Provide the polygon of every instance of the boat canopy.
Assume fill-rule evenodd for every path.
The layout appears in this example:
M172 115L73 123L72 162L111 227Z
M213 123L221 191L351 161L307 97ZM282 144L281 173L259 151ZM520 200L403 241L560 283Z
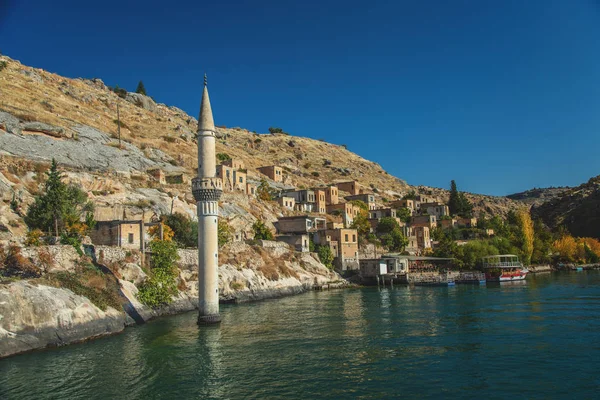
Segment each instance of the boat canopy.
M482 257L483 263L483 268L510 268L521 267L523 266L519 259L517 255L507 254L502 255L494 255L490 256Z

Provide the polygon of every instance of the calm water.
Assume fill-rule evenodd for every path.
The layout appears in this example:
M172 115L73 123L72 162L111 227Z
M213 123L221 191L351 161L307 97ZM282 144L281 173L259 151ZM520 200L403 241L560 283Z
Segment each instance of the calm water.
M598 398L600 391L600 273L595 272L531 275L524 284L504 284L500 286L459 286L452 288L396 287L392 290L364 289L311 293L283 299L222 307L223 322L219 328L197 328L195 312L162 319L138 327L130 328L123 334L83 344L18 356L0 361L0 399L59 399L232 398L382 398L399 397L424 398Z

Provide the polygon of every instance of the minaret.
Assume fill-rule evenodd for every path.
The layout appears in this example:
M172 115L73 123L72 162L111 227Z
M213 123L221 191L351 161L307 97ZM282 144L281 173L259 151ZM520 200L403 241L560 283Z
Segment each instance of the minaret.
M192 191L197 203L198 224L199 288L199 310L198 325L220 323L219 305L218 270L218 201L222 193L222 180L216 177L215 129L207 86L207 79L205 74L203 91L198 122L198 132L197 136L198 150L198 176L192 180Z

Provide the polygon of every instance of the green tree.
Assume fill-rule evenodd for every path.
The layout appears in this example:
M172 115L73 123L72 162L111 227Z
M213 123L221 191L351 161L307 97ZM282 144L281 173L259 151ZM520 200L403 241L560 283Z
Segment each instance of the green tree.
M94 207L92 202L87 200L87 193L77 186L64 184L56 162L53 158L51 167L47 174L48 178L45 183L44 193L36 197L33 204L29 208L25 217L25 222L31 230L38 229L47 232L54 232L55 236L59 236L64 233L68 235L85 235L94 223L93 214Z
M351 200L350 203L351 204L367 212L368 212L369 209L367 204L364 201L360 200Z
M369 241L368 238L371 231L371 225L368 219L368 212L364 210L360 210L362 211L354 218L352 223L351 228L356 229L358 234L358 240L361 245L365 242Z
M448 203L449 210L452 215L458 215L462 217L469 218L472 216L473 207L469 200L466 198L465 194L458 191L456 183L454 180L451 180L450 195Z
M151 264L152 266L148 279L141 285L137 295L138 299L145 305L155 308L170 303L173 297L178 294L177 283L178 272L175 263L179 258L175 242L169 241L154 240L150 242L150 248L152 252Z
M316 250L320 260L322 264L326 266L329 269L333 269L333 265L334 257L332 252L329 246L323 245L319 245Z
M140 80L138 84L136 89L136 93L138 93L143 95L147 95L145 87L142 81Z
M396 219L391 217L384 217L379 220L376 229L377 235L382 245L386 247L391 251L395 251L402 252L408 244L408 239L404 235Z
M258 199L265 201L270 201L273 199L273 195L270 187L266 180L263 179L258 187L256 192L257 194Z
M405 207L402 207L397 210L397 217L402 221L408 224L409 223L411 222L412 216L411 210Z
M170 227L174 234L173 240L176 242L179 247L188 248L196 248L198 245L198 221L193 221L187 216L181 213L173 213L175 214L166 215L161 218L166 225Z
M252 228L254 232L254 239L259 240L273 240L274 236L270 229L265 225L263 221L259 220L257 220L252 226Z

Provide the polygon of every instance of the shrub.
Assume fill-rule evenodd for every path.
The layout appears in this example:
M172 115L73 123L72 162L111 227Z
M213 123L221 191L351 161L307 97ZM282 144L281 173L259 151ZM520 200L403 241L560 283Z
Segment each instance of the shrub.
M0 71L4 70L7 66L7 63L4 61L0 61Z
M314 171L310 174L315 177L319 177L320 175L320 173L316 171Z
M273 240L273 234L263 222L259 220L258 220L253 224L252 228L254 232L254 239L259 240Z
M306 169L309 169L311 167L311 163L306 163L302 166Z
M280 133L284 133L282 129L283 128L275 127L269 127L268 130L271 134Z
M45 100L44 100L40 102L43 107L48 111L52 111L54 108L54 106L52 104Z
M107 276L98 270L90 268L80 267L76 273L60 272L52 276L49 280L59 286L70 290L75 294L86 297L96 306L104 311L110 306L118 311L122 311L122 306L119 291L119 287L116 278Z
M21 248L14 245L9 246L7 252L3 247L0 251L0 273L5 276L10 276L22 278L32 278L41 276L41 270L21 254Z
M173 143L177 142L177 138L176 137L166 136L162 136L163 140L169 143Z
M39 229L32 229L34 230L29 230L26 235L25 245L28 246L34 246L36 247L42 245L42 241L41 239L43 235L43 232Z
M168 241L153 240L150 244L150 248L152 252L152 268L150 272L149 277L141 286L137 295L138 299L144 304L150 307L156 308L162 305L169 304L178 293L176 280L179 275L174 263L178 260L177 248L174 242Z
M255 144L258 144L262 142L262 139L260 138L256 138L254 141Z
M231 159L231 158L228 154L224 153L218 153L216 156L218 161L223 162Z
M218 244L219 248L231 241L232 237L231 229L227 222L223 219L219 219L218 222Z
M334 257L332 252L329 246L324 246L321 245L317 246L317 253L322 264L326 266L329 269L333 269L333 263Z
M238 281L234 281L230 283L230 285L231 289L236 290L241 290L245 288L247 286L243 283Z

